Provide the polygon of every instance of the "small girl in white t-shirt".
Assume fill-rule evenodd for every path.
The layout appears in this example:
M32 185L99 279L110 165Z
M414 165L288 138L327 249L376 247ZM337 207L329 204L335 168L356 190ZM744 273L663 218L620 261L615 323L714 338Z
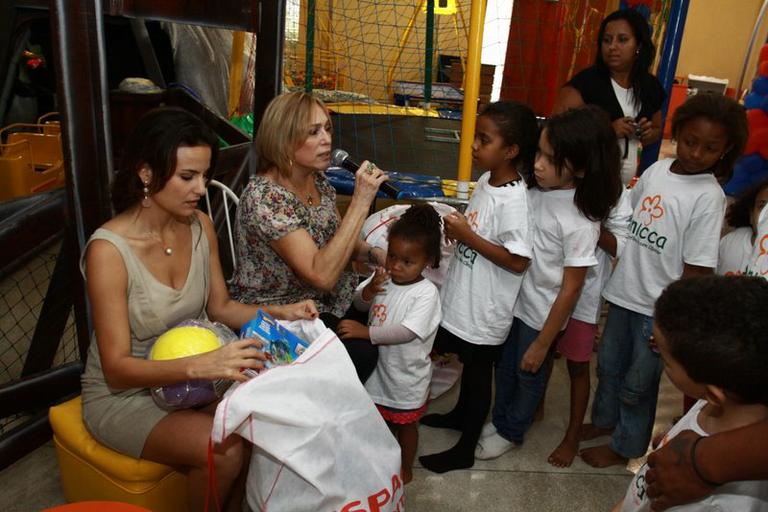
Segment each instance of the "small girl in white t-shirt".
M533 218L533 259L523 279L514 314L514 320L499 364L496 369L496 399L491 423L487 424L476 448L475 456L480 459L491 459L499 456L522 442L544 393L555 344L565 327L580 296L588 269L597 264L596 251L601 225L621 195L620 158L615 133L606 114L596 106L586 106L561 113L549 119L540 137L538 154L534 167L535 177L529 190L529 200Z
M761 210L768 202L768 180L764 180L749 189L738 198L734 203L729 206L725 221L734 229L725 236L721 238L719 248L719 258L716 273L720 275L741 275L746 272L752 252L757 230L758 218Z
M441 317L440 297L437 287L421 274L427 266L439 267L442 232L440 216L429 204L413 205L392 225L388 238L388 247L385 266L379 268L357 288L354 298L354 306L361 311L369 310L368 326L352 320L340 320L337 331L341 339L368 339L380 348L377 366L365 384L366 389L401 446L402 456L402 477L404 484L412 480L412 467L418 443L418 420L426 409L431 373L430 353Z
M662 366L658 351L649 341L652 331L654 303L664 288L674 281L691 276L712 274L717 265L719 242L726 203L721 185L732 173L734 163L744 149L748 133L745 109L732 99L722 95L699 94L690 98L675 111L671 128L677 143L677 158L659 161L647 169L631 191L633 211L628 241L603 294L610 307L598 352L598 384L592 408L592 423L584 425L581 437L583 441L602 436L611 436L609 443L581 450L580 455L585 462L596 467L626 464L627 459L645 455L652 434Z

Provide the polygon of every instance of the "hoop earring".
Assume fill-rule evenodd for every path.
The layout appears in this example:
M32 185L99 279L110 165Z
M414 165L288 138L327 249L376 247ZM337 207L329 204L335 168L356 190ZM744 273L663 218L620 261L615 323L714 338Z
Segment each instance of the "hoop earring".
M144 186L142 191L144 195L144 196L141 203L143 208L149 208L151 205L150 198L149 200L149 195L148 182L143 182Z

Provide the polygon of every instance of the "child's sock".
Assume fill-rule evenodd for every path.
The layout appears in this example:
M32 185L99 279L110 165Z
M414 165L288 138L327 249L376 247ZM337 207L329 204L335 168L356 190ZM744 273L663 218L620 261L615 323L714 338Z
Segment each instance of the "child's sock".
M506 439L496 432L482 439L477 446L474 454L477 459L484 460L488 460L496 458L502 455L513 448L517 445L513 442Z
M490 436L494 434L496 434L497 430L495 426L492 422L493 421L490 421L483 425L483 426L480 437L481 439Z
M450 412L443 414L434 413L423 416L420 420L420 424L435 428L443 428L463 431L463 426L465 419L467 401L471 394L471 384L470 379L462 377L460 388L459 397L454 407Z
M430 455L420 456L419 460L423 467L435 473L442 473L454 470L471 468L474 464L474 453L461 447L460 443L446 451Z
M429 415L440 417L430 419L426 416L421 419L422 423L426 425L435 422L445 426L441 428L453 428L462 432L462 436L455 446L446 451L418 458L425 469L438 473L442 473L454 470L471 468L474 464L474 453L484 423L490 407L491 395L493 361L489 358L477 358L477 360L465 363L462 376L460 394L457 405L452 412L445 415Z
M444 428L462 431L462 423L459 413L458 415L455 408L453 411L445 414L430 414L423 416L420 420L420 424L435 428Z

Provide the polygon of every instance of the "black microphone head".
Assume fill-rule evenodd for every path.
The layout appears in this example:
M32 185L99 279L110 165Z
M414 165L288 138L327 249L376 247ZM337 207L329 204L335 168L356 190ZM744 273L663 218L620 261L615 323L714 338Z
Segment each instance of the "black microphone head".
M330 159L331 161L331 165L335 167L343 167L343 162L349 158L349 154L345 150L337 148L332 151Z

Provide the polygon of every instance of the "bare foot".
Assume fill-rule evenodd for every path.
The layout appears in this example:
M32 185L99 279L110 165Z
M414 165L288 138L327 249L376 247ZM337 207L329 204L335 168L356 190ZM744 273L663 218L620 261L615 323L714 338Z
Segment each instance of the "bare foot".
M403 483L403 484L407 484L411 482L413 478L412 470L407 470L403 469L401 472L401 476Z
M578 453L584 461L591 466L599 468L607 467L615 465L625 465L628 460L615 453L608 445L602 445L585 449Z
M603 436L607 436L612 434L614 428L601 428L589 423L586 424L582 425L579 435L579 439L582 441L587 441Z
M571 439L565 437L560 444L549 456L548 461L552 466L564 468L570 466L578 450L579 442L577 439Z

